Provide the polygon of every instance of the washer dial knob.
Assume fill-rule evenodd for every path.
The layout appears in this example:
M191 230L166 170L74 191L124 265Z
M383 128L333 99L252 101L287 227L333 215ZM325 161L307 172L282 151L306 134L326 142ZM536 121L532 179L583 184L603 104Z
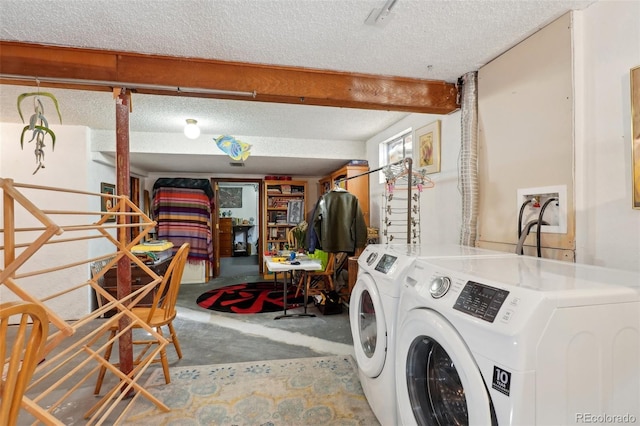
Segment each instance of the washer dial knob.
M436 276L431 282L430 293L433 298L438 299L444 296L448 291L451 285L451 281L449 277L443 276Z

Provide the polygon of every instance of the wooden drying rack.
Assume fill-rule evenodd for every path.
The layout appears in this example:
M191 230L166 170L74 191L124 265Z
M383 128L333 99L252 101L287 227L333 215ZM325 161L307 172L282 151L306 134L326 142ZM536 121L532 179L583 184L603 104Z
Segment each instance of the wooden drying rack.
M0 231L5 241L0 248L4 256L4 269L0 269L0 287L8 289L19 299L41 305L48 313L51 331L43 353L44 361L38 366L23 398L23 408L40 422L50 425L64 425L53 413L72 395L103 366L120 380L84 415L88 424L119 423L137 398L142 395L163 411L169 411L168 407L142 387L139 380L152 361L169 342L132 313L130 309L143 299L162 279L131 252L131 248L140 242L157 225L125 196L15 183L10 179L0 178L3 207L3 227ZM132 370L126 374L102 357L106 347L130 332L136 324L159 341L157 347L142 355ZM105 272L126 257L152 277L152 282L118 301L97 283ZM66 245L82 240L104 239L113 244L115 250L107 254L38 270L37 259L51 243L62 251ZM65 320L56 307L73 300L73 293L90 286L104 302L99 308L74 321ZM47 295L48 290L55 281L60 272L111 258L102 270L87 280L79 283L68 283L62 280L64 290ZM27 197L27 193L34 194L34 199L50 199L64 196L66 205L89 205L105 197L111 198L113 207L105 211L47 210L39 207ZM39 224L31 227L15 228L16 213ZM138 227L141 232L128 243L125 229ZM94 320L115 308L117 313L103 322ZM110 328L120 323L120 330L114 338L109 338ZM33 395L36 384L47 391ZM120 241L108 233L115 228L120 236ZM28 278L37 276L45 278L35 284ZM115 223L107 221L114 216L119 219ZM109 415L119 415L115 421ZM56 390L62 397L54 396ZM69 339L76 334L81 337Z

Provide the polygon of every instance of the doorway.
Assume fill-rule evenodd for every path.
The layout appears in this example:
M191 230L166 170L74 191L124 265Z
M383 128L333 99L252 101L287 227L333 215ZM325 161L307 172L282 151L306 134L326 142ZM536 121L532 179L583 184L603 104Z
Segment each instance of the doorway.
M262 254L260 248L260 242L262 215L262 179L212 178L211 180L215 195L215 205L212 211L212 220L214 232L214 265L211 278L243 275L257 275L262 273Z

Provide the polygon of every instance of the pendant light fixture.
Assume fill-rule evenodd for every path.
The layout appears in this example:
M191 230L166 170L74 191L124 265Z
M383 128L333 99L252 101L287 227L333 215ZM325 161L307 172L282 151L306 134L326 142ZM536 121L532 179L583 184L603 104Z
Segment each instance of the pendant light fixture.
M186 123L187 123L184 129L184 133L187 138L192 139L197 139L200 135L200 130L198 126L197 125L197 120L193 119L186 119Z

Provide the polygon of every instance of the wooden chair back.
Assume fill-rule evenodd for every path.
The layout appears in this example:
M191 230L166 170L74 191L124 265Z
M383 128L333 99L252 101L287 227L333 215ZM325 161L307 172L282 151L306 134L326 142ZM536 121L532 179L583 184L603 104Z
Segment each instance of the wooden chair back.
M297 248L295 239L293 235L293 227L286 232L287 243L289 250L294 250Z
M335 253L330 253L328 254L327 263L325 269L322 271L312 271L311 274L314 275L333 275L335 266L335 259L336 257Z
M44 308L38 304L27 302L10 302L0 304L0 358L3 362L0 372L0 425L12 425L16 424L24 393L38 364L42 359L48 334L48 317ZM18 328L9 330L10 325Z
M325 284L325 290L334 290L335 288L333 277L335 266L336 253L328 253L327 262L324 270L314 271L310 271L306 272L306 290L309 295L309 287L312 281L318 278L322 280ZM297 297L300 293L303 283L299 282L295 295Z
M90 266L91 277L94 278L99 275L99 274L105 266L113 260L113 258L103 259L98 261L92 262ZM104 300L102 296L96 292L96 297L97 307L100 308L104 305ZM100 287L104 287L105 277L104 279L104 274L99 276L96 280L96 282Z
M176 303L182 278L190 247L190 243L184 243L177 251L166 271L155 295L151 307L148 312L147 323L152 326L158 321L154 319L155 312L162 312L162 317L160 322L165 323L169 321L176 316Z

